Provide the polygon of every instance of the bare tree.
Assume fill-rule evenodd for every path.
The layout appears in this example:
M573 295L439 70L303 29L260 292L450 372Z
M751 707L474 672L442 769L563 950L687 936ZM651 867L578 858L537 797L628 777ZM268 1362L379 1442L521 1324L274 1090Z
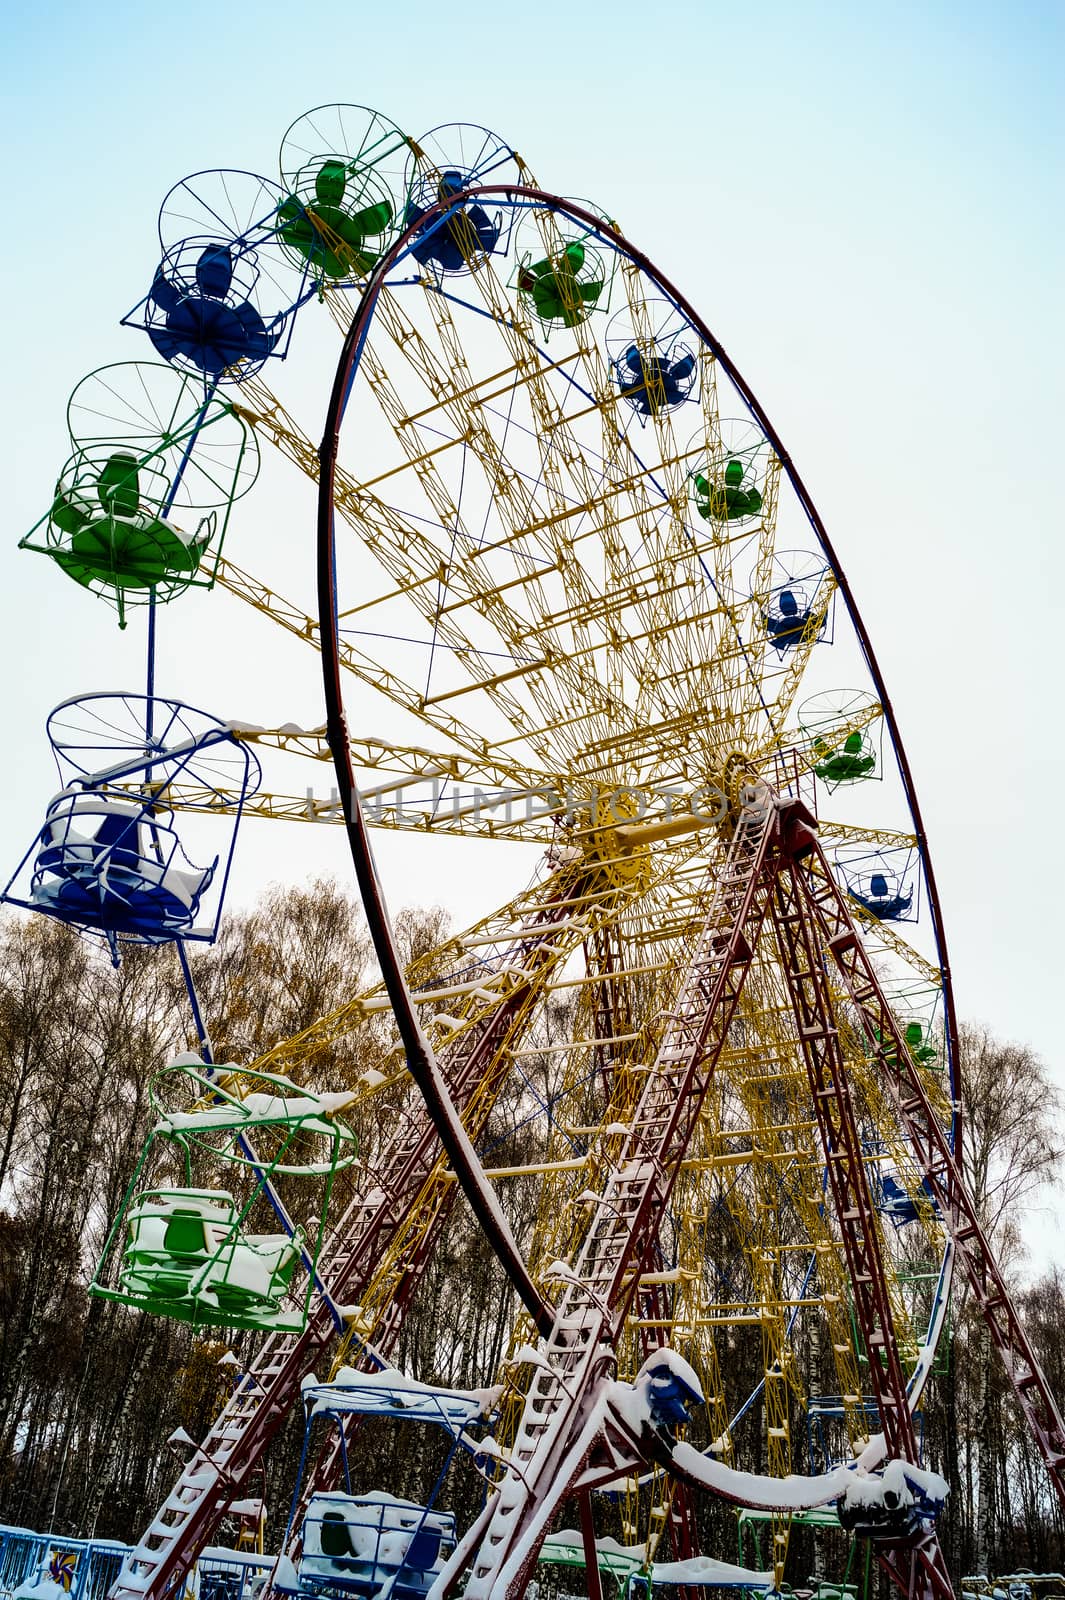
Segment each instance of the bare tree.
M1043 1062L1029 1046L998 1040L986 1026L963 1025L960 1031L960 1071L963 1124L962 1167L987 1234L1004 1269L1016 1272L1024 1255L1023 1226L1025 1209L1043 1188L1055 1180L1060 1166L1060 1097ZM965 1434L972 1443L965 1451L967 1506L971 1506L972 1556L977 1572L985 1572L998 1549L997 1532L1009 1524L1009 1507L1002 1495L1010 1477L999 1469L1008 1452L1003 1430L1004 1398L1000 1376L994 1366L987 1326L975 1313L966 1287L959 1297L957 1341L973 1358L966 1362L967 1410Z

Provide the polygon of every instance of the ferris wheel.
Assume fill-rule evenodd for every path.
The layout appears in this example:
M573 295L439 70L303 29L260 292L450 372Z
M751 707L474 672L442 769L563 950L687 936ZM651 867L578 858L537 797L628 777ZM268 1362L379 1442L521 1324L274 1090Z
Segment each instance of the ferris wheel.
M147 693L72 701L48 728L64 783L6 896L107 940L176 944L204 1049L155 1135L182 1150L175 1182L128 1194L96 1292L207 1327L268 1330L268 1341L116 1583L115 1595L167 1595L257 1464L323 1350L335 1385L320 1403L339 1422L271 1582L280 1592L522 1594L539 1558L583 1563L591 1596L601 1594L600 1494L624 1503L621 1573L690 1584L714 1580L697 1536L697 1496L720 1494L766 1525L763 1565L717 1582L780 1587L792 1526L828 1522L868 1538L904 1592L950 1592L934 1529L944 1487L920 1462L921 1399L942 1345L955 1256L979 1283L1022 1401L1053 1457L1062 1427L952 1162L957 1112L955 1029L941 914L916 794L887 689L835 550L783 442L708 324L603 211L539 188L520 156L488 129L456 123L412 139L376 112L334 105L306 113L283 136L278 181L224 170L185 178L163 200L158 268L128 321L145 328L155 359L104 369L78 387L69 415L73 453L30 545L119 609L146 602L152 618ZM317 808L270 786L272 769L329 758L385 982L251 1064L214 1064L183 944L214 935L240 816L316 818ZM360 1415L410 1412L412 1388L388 1363L459 1186L514 1288L516 1309L497 1410L441 1390L430 1408L491 1484L483 1516L461 1531L430 1505L413 1517L344 1487L345 1441ZM164 697L153 685L156 611L200 581L321 651L327 716L321 729L242 727ZM493 909L401 974L368 830L396 828L535 850L532 884L501 884ZM222 536L269 449L318 482L318 603L287 599ZM391 1096L350 1205L329 1219L310 1189L335 1171L353 1097L327 1105L310 1080L316 1049L380 1016L393 1009L401 1047L355 1088L354 1103ZM321 450L286 405L279 362L322 306L343 333ZM521 1156L492 1147L491 1114L503 1091L518 1097L531 1133ZM386 697L398 737L368 737L344 703L349 683ZM213 1157L252 1176L236 1201L204 1178ZM553 1524L571 1497L583 1508L576 1547ZM518 1182L535 1200L519 1219L509 1198ZM289 1160L313 1136L331 1156ZM220 839L193 856L186 827Z

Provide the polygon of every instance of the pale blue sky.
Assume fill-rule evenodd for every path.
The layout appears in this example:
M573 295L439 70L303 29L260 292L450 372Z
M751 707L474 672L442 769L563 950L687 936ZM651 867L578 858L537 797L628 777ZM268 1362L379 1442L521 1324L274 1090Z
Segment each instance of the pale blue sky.
M149 357L143 337L116 324L151 279L157 204L174 181L203 167L246 166L273 177L282 132L306 108L337 99L373 105L415 135L445 120L490 125L519 149L544 187L598 201L701 309L765 404L821 509L876 644L910 752L940 881L961 1013L1036 1046L1065 1088L1059 997L1063 967L1058 817L1065 788L1060 691L1065 579L1057 462L1062 414L1062 70L1065 9L1060 5L584 5L543 0L525 7L475 5L239 7L198 2L179 6L41 6L10 21L2 75L7 211L4 426L8 519L1 555L10 783L0 802L4 863L23 853L54 785L42 729L48 708L71 692L140 682L143 638L14 544L42 512L65 451L64 402L79 377L105 362ZM242 683L263 644L220 595L166 617L175 671L181 654L209 662L219 715L252 715ZM267 875L299 876L316 865L347 871L338 836L298 829L251 846L237 889L246 899ZM395 901L448 899L462 877L426 852L381 853ZM302 418L316 436L329 380L324 370ZM315 719L310 703L278 706L275 721ZM302 599L313 595L309 525L306 584Z

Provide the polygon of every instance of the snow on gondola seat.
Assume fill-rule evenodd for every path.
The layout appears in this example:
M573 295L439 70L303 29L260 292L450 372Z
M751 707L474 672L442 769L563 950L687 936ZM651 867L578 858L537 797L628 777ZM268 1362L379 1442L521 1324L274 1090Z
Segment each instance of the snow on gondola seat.
M438 1424L455 1433L485 1419L497 1404L500 1394L499 1388L467 1390L453 1389L424 1383L393 1367L369 1373L344 1365L328 1383L319 1383L310 1375L303 1382L304 1401L310 1416L333 1414L379 1415Z
M135 867L142 855L139 825L143 808L128 802L118 801L85 791L65 791L50 801L40 839L41 847L37 860L38 868L82 880L94 874L97 864L105 854L115 866Z
M198 1300L203 1308L202 1321L210 1321L213 1311L222 1322L226 1312L249 1313L274 1309L288 1287L299 1253L301 1235L239 1235L235 1203L228 1192L185 1188L161 1188L144 1192L130 1209L127 1219L129 1233L122 1264L121 1284L129 1294L149 1300Z
M127 1219L129 1231L124 1264L130 1271L150 1277L152 1287L161 1289L169 1276L178 1292L186 1286L191 1272L210 1259L235 1224L236 1214L233 1196L224 1191L172 1188L146 1191L131 1208Z
M856 1473L836 1505L841 1526L847 1531L879 1543L895 1544L910 1539L936 1518L943 1508L947 1492L947 1482L937 1473L921 1469L901 1460L887 1462L882 1474L866 1476Z
M455 1519L452 1513L434 1511L378 1491L356 1496L337 1491L315 1493L309 1502L303 1526L302 1553L297 1571L301 1593L315 1593L328 1590L367 1596L383 1591L395 1596L421 1596L427 1593L455 1544Z
M650 1427L660 1433L671 1434L673 1429L690 1423L692 1407L701 1407L705 1402L698 1375L691 1366L678 1352L665 1348L653 1351L645 1360L632 1383L616 1383L611 1403L636 1434Z
M648 1400L651 1416L657 1427L669 1429L690 1424L692 1408L704 1404L704 1397L697 1378L686 1363L681 1364L674 1352L667 1352L657 1361L653 1358L643 1367L643 1374L648 1380Z
M155 816L146 818L152 835L152 853L146 853L142 836L147 809L91 791L62 791L49 805L36 856L30 897L33 904L71 922L136 934L147 939L164 939L193 926L201 896L210 883L218 860L201 870L185 859L175 832ZM176 865L178 856L186 865Z

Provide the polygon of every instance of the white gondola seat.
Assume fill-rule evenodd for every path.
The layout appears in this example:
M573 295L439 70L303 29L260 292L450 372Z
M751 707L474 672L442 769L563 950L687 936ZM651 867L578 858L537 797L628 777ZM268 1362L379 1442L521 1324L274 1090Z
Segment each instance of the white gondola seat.
M152 936L166 936L192 927L201 897L212 880L216 864L204 869L175 865L176 858L184 859L176 834L159 821L152 820L153 845L159 843L159 854L144 849L143 807L88 791L62 792L50 804L40 838L31 893L32 902L70 920Z
M236 1211L232 1196L224 1191L175 1188L147 1191L138 1198L128 1214L129 1235L124 1258L123 1282L132 1290L166 1296L187 1294L192 1277L208 1264L235 1223Z
M395 1597L423 1597L441 1571L455 1543L455 1519L452 1513L432 1511L411 1502L376 1492L357 1497L339 1492L315 1493L308 1506L303 1529L303 1547L298 1572L302 1592L334 1591L369 1596L385 1588Z
M288 1287L300 1252L301 1235L239 1235L233 1197L223 1191L162 1187L142 1193L128 1213L129 1234L123 1261L122 1283L127 1292L142 1298L166 1300L196 1298L204 1307L204 1321L211 1311L243 1313L276 1308Z

